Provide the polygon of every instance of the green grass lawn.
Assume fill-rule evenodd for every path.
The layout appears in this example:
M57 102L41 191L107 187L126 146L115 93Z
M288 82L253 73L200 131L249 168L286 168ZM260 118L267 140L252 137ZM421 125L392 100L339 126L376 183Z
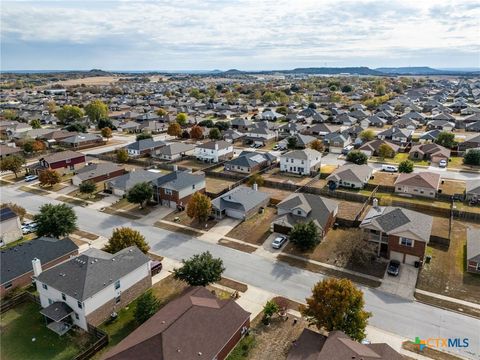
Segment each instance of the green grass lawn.
M43 360L57 360L70 359L80 353L87 345L91 340L90 336L86 333L81 334L71 330L66 334L61 337L46 327L44 318L39 312L41 306L32 302L28 301L1 315L0 322L1 330L2 344L0 353L3 360L24 360L28 359Z

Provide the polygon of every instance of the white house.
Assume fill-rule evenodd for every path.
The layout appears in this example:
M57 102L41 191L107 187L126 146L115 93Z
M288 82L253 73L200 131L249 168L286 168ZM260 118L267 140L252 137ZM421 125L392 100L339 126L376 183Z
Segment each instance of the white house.
M215 163L229 159L233 158L233 146L231 143L221 140L215 141L208 142L204 144L198 145L194 150L194 155L198 160L206 162Z
M303 175L309 175L315 172L317 172L321 165L321 153L313 149L308 148L300 150L294 150L280 156L280 170L286 172Z
M151 278L150 259L136 247L132 246L112 254L93 248L89 249L80 255L60 264L43 271L40 260L36 258L32 261L34 276L42 307L41 314L45 316L48 328L59 334L63 334L69 330L72 325L76 325L84 330L88 330L88 324L97 326L136 298L151 287Z

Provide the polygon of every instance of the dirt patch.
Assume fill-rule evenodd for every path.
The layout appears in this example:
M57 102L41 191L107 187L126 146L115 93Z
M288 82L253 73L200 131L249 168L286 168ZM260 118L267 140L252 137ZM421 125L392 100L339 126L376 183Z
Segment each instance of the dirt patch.
M271 199L277 203L280 202L293 193L292 192L292 191L278 189L262 186L260 190L263 192L267 193L270 195Z
M257 250L257 248L249 245L232 241L225 239L220 239L217 244L227 247L231 248L248 253L252 253Z
M218 284L229 288L240 292L246 292L248 289L248 285L241 283L231 279L225 278L222 277Z
M102 212L109 214L114 215L120 216L131 220L137 220L141 218L142 217L138 216L126 212L115 210L109 207L102 209Z
M94 240L98 239L99 236L95 234L90 233L85 231L79 230L77 230L72 233L80 237L85 238L89 240Z
M282 303L286 304L287 309L290 309L295 311L299 311L300 307L305 304L302 304L293 300L292 300L282 297L279 296L272 299L274 301L278 303Z
M23 186L19 187L19 190L37 195L48 195L49 193L49 192L44 190L33 188L26 186Z
M187 228L180 227L173 224L165 223L160 221L156 221L154 225L156 227L175 232L183 233L183 234L195 237L202 235L202 232Z
M100 76L96 77L88 77L76 79L72 79L60 81L59 81L54 84L59 84L65 86L77 86L83 84L90 86L99 85L108 85L112 83L117 82L119 78L115 76Z
M370 180L369 183L375 185L394 186L394 184L398 176L398 174L378 171L379 172L375 172L373 179Z
M272 222L276 216L276 209L272 207L266 207L263 213L259 214L259 212L250 218L242 222L229 232L226 236L241 240L252 244L261 245L267 239L270 234L270 227Z
M480 310L467 306L460 305L460 304L441 299L436 298L431 296L415 292L415 298L419 301L426 304L453 311L466 314L480 319Z
M64 196L59 196L55 199L75 206L86 206L89 204L85 201L80 199L72 198Z
M312 179L311 177L296 175L283 172L280 172L279 169L273 169L275 170L265 173L267 174L261 175L266 179L276 182L281 183L286 183L299 185L301 186L305 185L311 181Z
M417 354L437 360L462 360L459 357L427 347L426 347L421 351L419 350L419 346L416 344L410 341L406 341L402 343L402 348Z
M209 193L213 194L217 194L223 190L234 184L236 182L230 180L215 178L210 177L206 177L205 181L206 183L206 191Z
M351 228L343 229L339 228L334 230L330 230L320 244L310 251L302 252L298 250L290 243L285 247L284 252L320 262L341 267L368 275L383 278L386 267L386 262L376 261L365 263L365 265L360 265L351 260L351 256L346 257L342 243L351 241L351 239L361 239L362 235L362 230L357 228Z
M421 269L418 280L417 288L447 296L473 302L480 304L480 275L466 272L466 236L467 228L480 228L479 224L470 223L453 220L453 224L449 247L440 246L431 243L427 246L426 255L432 256L429 264L425 263ZM448 223L447 219L443 219L444 222Z
M448 219L439 217L433 217L432 231L431 235L440 237L448 239L449 237L449 227L450 227Z
M205 222L199 223L196 219L192 219L187 215L187 211L185 210L180 212L179 211L175 211L169 214L163 218L163 220L190 227L200 230L206 230L210 229L219 222L215 220L208 220Z
M346 201L340 201L339 203L337 217L338 218L349 220L355 220L356 215L358 214L363 206L363 203L350 202Z
M203 169L211 166L214 165L210 163L206 163L195 160L183 160L179 162L174 163L176 164L174 165L191 168L191 169L196 170Z
M277 256L277 260L285 262L293 266L313 272L322 274L333 277L340 278L346 278L356 283L372 287L379 287L381 284L381 282L365 278L361 276L352 275L344 272L331 269L322 266L317 264L313 264L303 260L293 258L286 255L281 254Z

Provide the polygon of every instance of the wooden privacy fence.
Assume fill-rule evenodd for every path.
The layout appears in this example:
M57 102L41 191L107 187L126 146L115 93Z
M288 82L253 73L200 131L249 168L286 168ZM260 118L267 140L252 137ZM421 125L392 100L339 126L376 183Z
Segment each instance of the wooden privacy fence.
M0 303L0 314L2 314L7 311L27 301L32 301L37 303L40 304L40 302L39 297L29 292L25 291L23 292L18 294L6 300L2 300Z

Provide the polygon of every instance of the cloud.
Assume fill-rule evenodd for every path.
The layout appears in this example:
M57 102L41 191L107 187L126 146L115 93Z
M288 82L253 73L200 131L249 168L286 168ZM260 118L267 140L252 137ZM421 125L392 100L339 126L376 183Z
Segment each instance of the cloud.
M113 69L117 66L134 69L144 66L150 69L161 69L185 67L192 69L201 65L216 68L241 67L263 69L275 66L287 68L308 62L313 66L327 62L331 65L340 64L358 65L359 60L370 66L382 65L382 58L404 58L409 55L414 61L428 61L426 65L459 66L448 61L449 56L466 66L479 66L480 8L469 1L454 1L446 4L442 1L410 1L258 0L177 0L173 1L34 1L2 1L1 22L2 61L4 68L15 68L15 64L30 64L28 68L38 68L37 62L50 63L49 68L62 68L67 64ZM75 49L81 53L55 52L64 48ZM41 48L53 49L52 54L47 54ZM20 58L20 54L29 54L29 59ZM434 53L443 55L440 59L433 57ZM69 56L77 56L78 62L72 60Z

